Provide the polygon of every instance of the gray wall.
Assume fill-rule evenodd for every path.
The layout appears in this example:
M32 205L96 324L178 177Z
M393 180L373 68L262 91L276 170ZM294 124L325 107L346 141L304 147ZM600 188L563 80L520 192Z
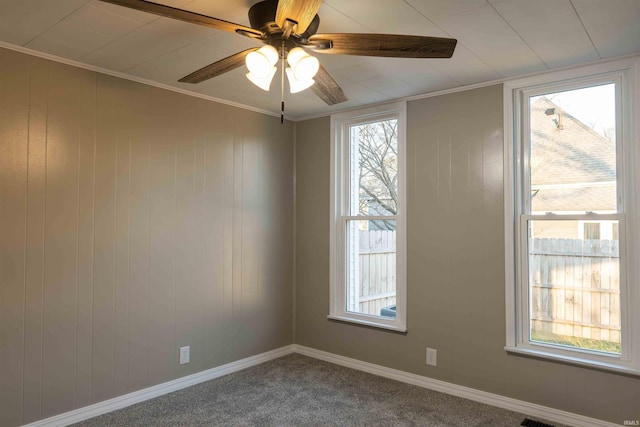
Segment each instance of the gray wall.
M640 419L640 379L505 354L504 216L503 211L503 131L502 86L489 87L408 102L408 331L406 335L327 320L329 301L329 118L322 118L296 123L296 343L345 356L473 388L621 424L624 419ZM438 349L438 367L425 365L426 346Z
M408 244L408 333L404 335L327 320L329 285L329 118L296 123L296 214L293 218L293 126L274 118L0 49L0 427L26 423L290 344L295 326L297 343L397 369L614 422L639 418L640 380L633 378L505 354L504 310L502 182L502 90L497 86L410 102L408 108ZM296 322L292 318L292 242L294 218L296 222ZM192 363L178 366L178 347L191 344ZM438 349L438 368L424 365L426 345Z
M12 426L41 419L292 343L293 125L271 117L0 49L0 426ZM191 345L191 364L178 366L178 347Z

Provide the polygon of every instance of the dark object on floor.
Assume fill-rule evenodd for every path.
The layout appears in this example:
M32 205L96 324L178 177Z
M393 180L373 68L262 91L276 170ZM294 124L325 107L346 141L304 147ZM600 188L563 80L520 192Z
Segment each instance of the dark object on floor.
M526 418L522 421L521 426L532 427L554 427L553 425L547 424L542 422L536 421Z
M381 316L395 318L396 316L396 305L392 305L392 306L383 307L381 310L380 314Z

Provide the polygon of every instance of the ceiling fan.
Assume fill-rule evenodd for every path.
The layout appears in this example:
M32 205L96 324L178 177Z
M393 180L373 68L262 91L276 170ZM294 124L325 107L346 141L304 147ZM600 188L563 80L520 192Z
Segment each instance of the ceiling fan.
M238 68L246 62L250 72L247 77L266 91L274 74L276 62L281 59L283 63L283 81L284 77L284 58L293 66L293 61L300 65L301 73L292 72L289 81L293 92L310 86L313 92L328 105L334 105L348 100L340 86L308 51L330 54L407 58L451 58L458 40L449 38L388 34L348 33L316 34L320 21L317 13L323 0L264 0L253 5L248 12L251 28L193 12L143 0L100 0L110 3L245 36L265 44L262 48L253 48L242 51L208 65L180 79L179 82L198 83ZM267 75L254 80L251 75L253 71L251 65L256 60L267 63ZM295 77L306 73L312 76L302 77L301 86L294 90ZM268 76L268 82L263 79L263 87L258 80Z

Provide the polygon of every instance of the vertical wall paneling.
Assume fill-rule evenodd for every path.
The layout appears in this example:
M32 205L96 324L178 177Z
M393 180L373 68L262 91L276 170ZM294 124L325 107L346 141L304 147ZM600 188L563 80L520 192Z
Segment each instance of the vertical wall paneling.
M94 200L96 140L96 74L85 70L82 75L80 102L81 106L79 121L79 152L77 193L78 203L77 289L77 321L76 406L80 407L92 403L93 329L93 293L94 229Z
M23 71L28 68L29 59L10 52L3 52L0 61L5 77L0 84L0 132L3 136L0 151L0 277L2 284L0 291L0 374L2 385L0 389L0 423L8 424L20 422L22 416L25 337L25 239L27 199L27 192L29 109L29 74Z
M24 422L29 422L39 418L41 411L41 399L43 318L44 235L45 201L45 175L46 153L48 61L30 57L29 110L28 172L27 193L27 205L25 293L25 312L24 397L23 410Z
M221 319L225 319L226 326L218 324L216 328L217 332L217 345L228 349L224 357L229 361L231 357L231 349L236 346L235 307L234 300L235 276L237 261L236 255L237 247L235 235L238 231L235 207L237 184L241 176L236 172L236 148L235 111L226 111L224 119L226 123L222 127L220 160L222 175L218 184L218 198L222 200L223 211L218 210L217 241L222 251L216 253L215 259L222 255L223 265L218 267L216 291L225 305L219 309L222 314ZM216 154L208 151L208 158Z
M149 107L149 100L154 88L134 86L130 93L132 107L129 111L132 128L131 137L130 215L129 280L128 318L129 322L128 337L129 335L128 356L129 392L151 385L147 360L149 356L149 299L150 223L149 219L150 209L150 155L153 139L152 111Z
M92 401L96 402L115 396L114 381L115 280L116 264L115 260L116 206L116 196L115 191L116 181L118 127L118 109L117 92L118 80L112 77L99 75L97 81L95 175L94 212L94 256L93 299L92 303L93 321Z
M273 135L266 144L258 145L257 162L257 175L255 203L257 210L255 220L255 226L257 237L255 242L256 264L256 292L255 296L256 306L252 315L258 319L267 315L268 311L274 309L272 294L268 291L272 278L265 263L265 253L269 251L268 245L277 243L269 239L269 223L274 224L269 217L270 213L261 207L269 204L269 189L277 185L271 179L268 162L272 152L277 151L281 143L278 137L278 129L272 126L272 122L278 121L266 116L264 127L270 130L269 135ZM260 347L266 341L270 339L270 330L261 322L257 322L257 326L253 334L253 345Z
M204 139L201 150L203 155L204 167L202 174L202 212L203 216L202 227L204 237L201 244L203 261L201 266L200 293L202 297L201 316L203 324L210 327L210 333L205 335L201 348L208 357L207 363L214 363L219 336L221 331L220 324L222 319L232 316L230 312L223 317L217 309L220 302L224 311L227 303L221 291L222 287L223 267L220 261L224 255L225 246L222 238L224 227L222 219L226 210L230 208L225 202L225 195L232 190L223 191L225 172L228 168L225 163L225 147L233 145L229 139L231 135L225 131L228 120L224 112L222 112L222 120L213 124L221 130L215 137L211 136ZM204 123L210 123L214 120L208 120ZM222 353L223 359L227 355Z
M114 304L114 395L120 395L128 393L129 371L128 366L129 344L130 251L130 202L131 168L132 113L128 96L132 83L120 80L116 88L117 130L116 140L115 189L115 269Z
M175 229L176 217L175 191L176 153L176 133L170 126L173 114L177 113L175 94L158 90L154 90L149 107L154 111L153 131L154 135L151 148L150 177L150 236L149 329L150 340L149 357L149 373L151 377L165 381L171 378L172 372L176 368L175 335L175 245L176 233Z
M80 97L82 71L65 65L51 63L49 69L49 81L56 84L49 84L47 135L45 221L44 301L43 369L42 392L42 416L48 416L75 408L76 364L77 285L78 203L77 191L78 181L79 127L78 122L81 108Z
M217 205L222 201L223 210L214 207L216 223L214 227L216 231L215 238L219 246L215 252L208 252L208 261L213 262L216 267L215 277L217 281L212 289L223 303L223 307L218 307L219 312L214 315L216 333L214 347L225 347L225 343L235 344L237 330L234 307L234 290L237 259L235 258L236 250L237 223L236 216L236 185L240 176L236 173L236 140L234 124L236 110L226 111L224 117L225 123L219 123L222 133L217 138L216 144L220 147L212 151L207 151L207 159L213 161L213 156L217 157L217 167L222 173L214 183L209 179L207 183L207 193L217 187L216 195ZM225 360L230 360L231 356L227 351L222 354ZM212 171L208 167L207 172Z
M224 123L219 122L220 133L207 146L207 163L217 169L214 177L212 168L207 166L207 180L205 185L207 221L211 221L210 234L211 239L206 256L213 261L211 268L211 281L207 287L208 300L207 309L213 308L207 319L214 333L210 337L209 345L215 348L225 348L220 354L212 351L212 355L218 355L228 361L236 346L235 328L236 322L233 302L234 268L234 224L236 213L234 209L235 192L234 187L237 177L234 160L234 153L236 136L234 126L235 111L226 111L223 115Z
M241 232L241 254L242 264L240 270L241 280L240 299L240 323L243 327L239 345L244 348L248 355L254 354L255 338L260 317L257 280L258 282L257 270L258 264L257 247L260 237L257 226L260 214L260 209L258 205L260 164L259 163L259 155L260 121L253 121L248 119L249 112L241 111L238 115L239 121L242 125L244 130L244 136L241 148L242 166L241 174L242 178L242 189L240 211L242 227ZM270 140L266 139L265 145L269 144Z
M233 165L233 207L232 240L231 244L232 256L232 280L233 285L230 300L232 310L233 328L231 340L233 346L237 346L243 341L244 327L242 320L242 258L242 244L243 228L242 215L237 215L242 213L242 208L244 185L244 176L242 172L244 165L243 152L242 148L245 136L244 131L244 124L239 113L235 113L234 118Z
M291 199L293 131L290 124L273 126L274 118L2 49L0 53L0 427L22 425L286 345L291 343L291 275L292 219ZM191 363L179 366L179 346L191 345Z
M206 238L201 231L205 229L207 218L204 211L204 197L206 138L206 123L208 123L207 102L195 99L194 106L189 109L193 125L198 131L193 133L193 212L192 217L194 233L193 238L193 297L191 319L194 325L206 325L207 314L205 308L204 268L205 264L204 249ZM205 357L206 339L208 335L201 327L193 336L189 344L191 348L191 371L196 372L204 369L207 362Z
M195 255L195 218L197 212L195 202L195 159L197 135L199 131L199 124L195 119L196 104L191 98L181 98L178 107L180 125L176 156L176 196L175 200L176 218L176 257L175 263L176 342L174 346L178 349L183 346L192 346L191 351L197 350L194 345L196 339L195 320ZM191 373L194 364L190 363L180 367L181 372ZM174 357L178 357L177 350Z

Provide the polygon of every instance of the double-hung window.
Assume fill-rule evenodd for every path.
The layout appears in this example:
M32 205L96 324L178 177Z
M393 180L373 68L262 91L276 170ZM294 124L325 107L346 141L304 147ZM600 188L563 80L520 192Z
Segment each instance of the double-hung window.
M638 184L639 158L638 143L634 128L637 124L638 91L633 84L638 71L633 59L529 78L505 84L505 178L507 317L507 350L615 370L640 374L640 287L637 263L639 234Z
M400 331L406 331L405 221L405 102L335 115L331 119L331 244L331 257L330 318Z

